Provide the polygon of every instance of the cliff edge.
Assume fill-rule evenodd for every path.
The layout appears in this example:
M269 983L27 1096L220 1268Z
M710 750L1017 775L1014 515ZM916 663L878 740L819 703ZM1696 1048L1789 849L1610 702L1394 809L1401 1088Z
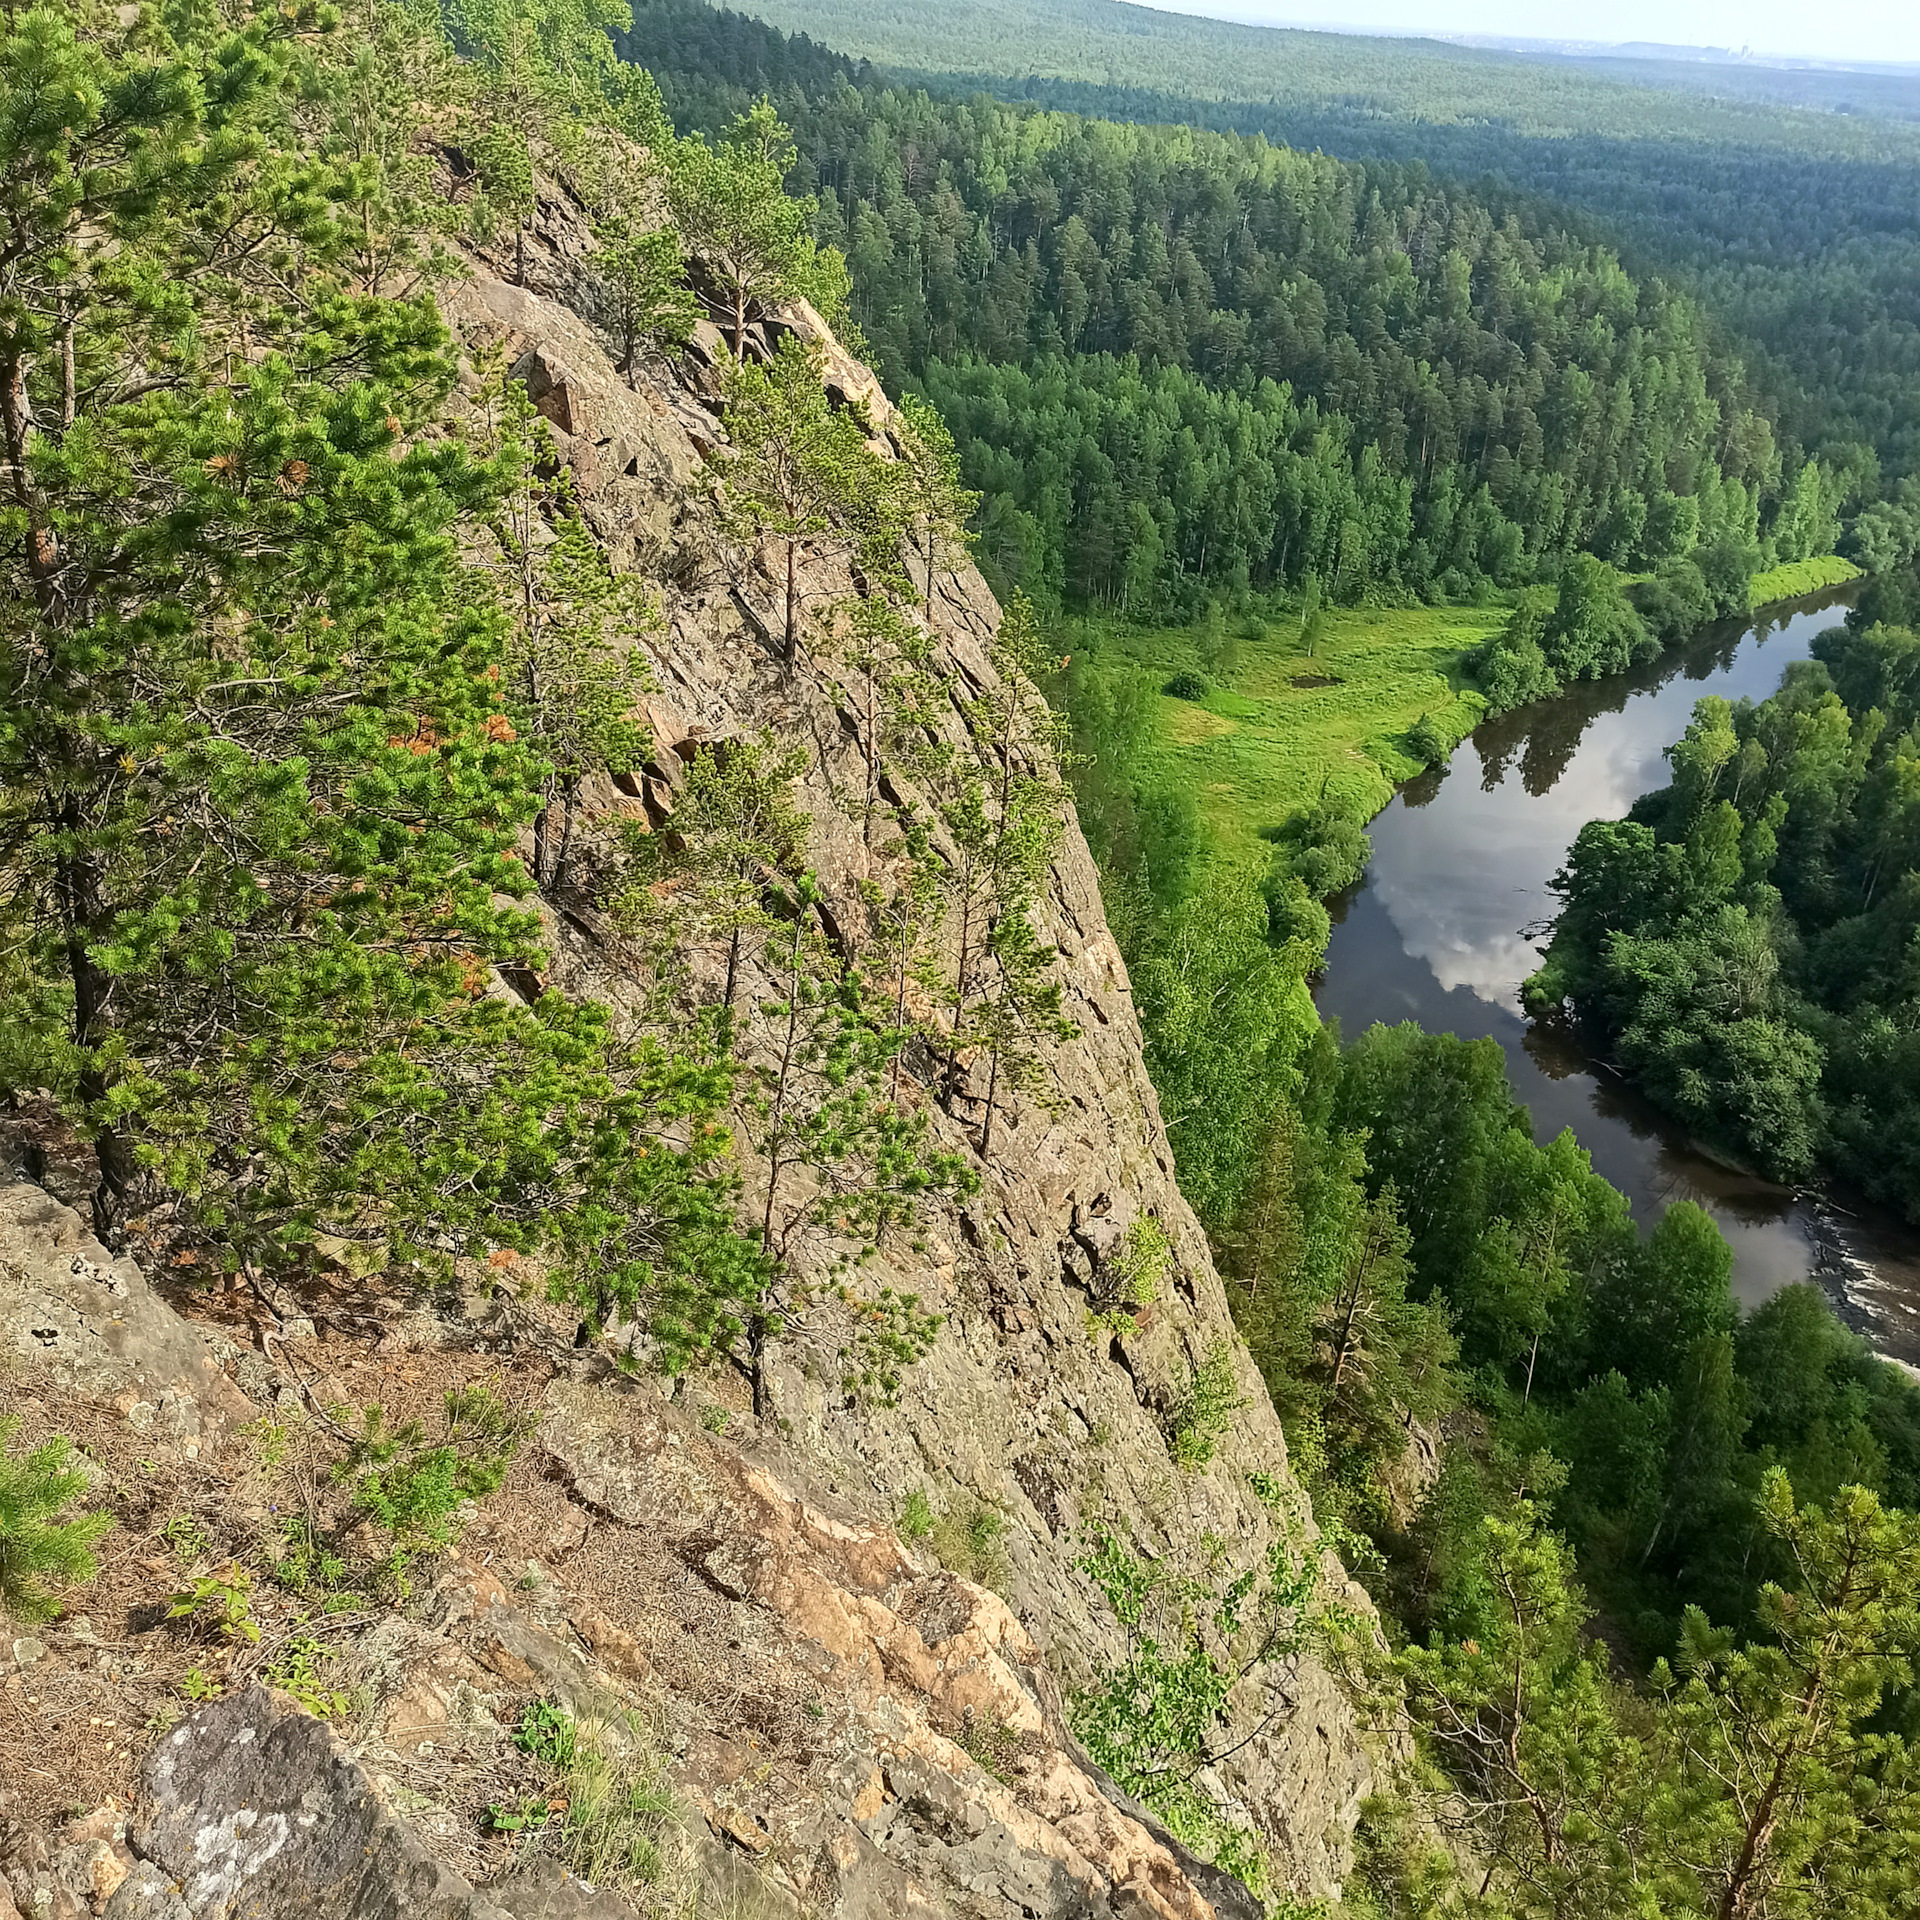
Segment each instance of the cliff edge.
M719 1904L826 1913L1251 1915L1258 1902L1124 1795L1081 1751L1065 1702L1119 1674L1139 1642L1087 1565L1103 1537L1149 1577L1215 1593L1286 1567L1317 1566L1321 1594L1365 1624L1366 1600L1318 1541L1266 1391L1238 1339L1203 1235L1178 1190L1122 962L1085 843L1070 819L1034 912L1077 1036L1047 1048L1041 1078L1002 1100L992 1156L978 1152L984 1062L945 1105L915 1088L939 1146L972 1166L978 1186L911 1234L882 1235L868 1281L915 1294L942 1325L889 1407L841 1391L830 1318L770 1348L758 1417L743 1381L716 1373L677 1387L621 1370L619 1350L526 1331L485 1297L351 1312L324 1283L308 1299L158 1294L38 1184L0 1189L0 1354L25 1433L70 1432L119 1528L103 1548L104 1578L53 1625L0 1642L1 1920L27 1915L566 1915ZM616 568L668 583L661 628L637 635L653 749L645 764L589 788L573 880L546 904L552 983L618 1008L639 989L595 885L596 851L620 828L669 834L688 765L700 747L763 737L799 748L810 858L832 924L857 927L891 855L863 832L858 684L846 662L781 644L777 557L723 539L704 477L726 438L718 398L719 336L704 326L679 364L618 373L594 324L589 234L563 196L547 191L515 285L505 261L477 251L443 307L474 366L499 353L549 424L583 516ZM398 1413L482 1378L523 1411L533 1438L403 1608L362 1618L255 1590L255 1639L195 1645L164 1617L166 1596L278 1527L290 1500L325 1498L324 1409L376 1403ZM1274 1891L1336 1892L1372 1767L1347 1695L1313 1652L1279 1645L1235 1686L1192 1786L1270 1860ZM595 1728L616 1774L655 1785L654 1878L593 1870L540 1842L567 1802L527 1811L557 1765L522 1736L536 1701ZM998 607L966 562L938 574L931 617L934 741L965 742L964 702L991 688ZM822 350L829 392L889 451L893 412L873 378L804 306L751 330L749 354L795 332ZM1111 1311L1114 1267L1140 1220L1156 1222L1170 1250L1153 1298ZM1176 1447L1201 1382L1228 1412L1202 1461ZM857 592L850 562L808 562L811 600Z

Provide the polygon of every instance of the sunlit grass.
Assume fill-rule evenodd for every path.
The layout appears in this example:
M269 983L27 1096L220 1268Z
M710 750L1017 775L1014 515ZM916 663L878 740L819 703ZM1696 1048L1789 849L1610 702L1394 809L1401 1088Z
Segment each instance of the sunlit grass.
M1181 668L1203 670L1199 629L1084 625L1076 644L1088 647L1102 672L1140 675L1152 688L1153 733L1141 773L1149 785L1172 785L1192 795L1202 812L1209 844L1225 857L1267 857L1258 836L1328 788L1370 816L1386 803L1396 783L1417 775L1422 765L1406 748L1405 732L1428 711L1442 716L1450 733L1462 733L1479 709L1460 664L1467 651L1505 623L1509 610L1498 607L1326 611L1312 656L1302 646L1297 618L1282 614L1266 624L1262 638L1240 640L1238 660L1198 703L1157 691ZM1294 684L1317 679L1333 681L1327 686ZM1469 708L1456 711L1464 691Z
M1861 569L1848 560L1835 555L1824 555L1781 565L1755 576L1750 585L1749 604L1754 608L1816 592L1860 577Z

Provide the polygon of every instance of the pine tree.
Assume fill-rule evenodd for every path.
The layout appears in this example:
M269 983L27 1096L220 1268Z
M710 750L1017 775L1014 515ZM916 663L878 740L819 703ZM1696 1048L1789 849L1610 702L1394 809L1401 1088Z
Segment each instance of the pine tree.
M729 447L712 461L725 526L743 545L771 537L784 549L784 646L789 660L797 656L804 596L798 570L806 558L885 547L882 465L868 446L866 430L850 409L833 406L824 388L824 358L820 349L788 336L769 365L736 361L722 371Z
M864 789L860 809L863 845L871 849L880 805L881 763L901 751L915 759L914 742L934 723L939 686L931 667L931 641L925 629L904 615L885 590L850 597L835 609L828 640L822 650L842 657L857 675L856 706L864 769Z
M613 218L596 225L599 249L594 259L604 292L606 320L620 348L617 368L632 386L644 353L675 353L691 336L701 310L687 283L679 239L673 228L636 229L628 219Z
M1909 1912L1920 1892L1920 1766L1906 1740L1875 1723L1881 1704L1912 1683L1920 1639L1920 1517L1886 1508L1864 1487L1844 1487L1827 1510L1797 1506L1783 1471L1769 1473L1759 1504L1764 1526L1789 1556L1791 1582L1764 1588L1758 1614L1763 1637L1741 1648L1692 1608L1686 1616L1677 1677L1663 1667L1655 1679L1664 1692L1647 1826L1676 1907L1726 1920L1776 1913L1814 1917Z
M669 205L689 248L715 272L731 298L732 344L736 359L742 355L748 314L811 293L823 263L811 236L814 203L787 196L784 182L798 154L770 104L763 100L713 144L697 133L677 146L669 178Z
M969 523L979 507L981 496L963 486L953 437L936 409L911 391L901 397L897 415L903 429L894 435L899 471L889 478L902 490L898 509L923 568L921 601L931 618L936 567L943 552L964 552L971 542Z
M500 704L508 624L461 556L516 474L428 432L455 380L451 342L428 303L367 293L349 160L318 160L292 143L298 101L337 84L332 43L295 49L279 17L170 41L143 22L80 39L65 19L31 11L5 25L0 60L48 110L8 120L0 156L20 211L0 293L0 402L9 450L0 625L0 860L9 1084L51 1091L95 1146L95 1224L111 1240L134 1228L187 1259L231 1272L301 1262L320 1233L354 1244L363 1263L443 1275L459 1257L526 1254L562 1297L653 1315L672 1364L721 1336L755 1275L737 1254L723 1130L731 1066L706 1040L617 1034L608 1015L549 994L530 1009L504 990L499 972L534 959L538 934L512 850L546 778Z
M980 1151L989 1154L1002 1081L1027 1090L1043 1083L1042 1046L1070 1038L1077 1030L1061 1011L1055 951L1040 944L1030 918L1065 825L1067 794L1060 768L1067 749L1061 726L1034 682L1045 664L1038 616L1024 594L1010 598L990 654L996 680L964 707L974 754L950 772L942 817L957 852L953 880L956 945L944 1098L950 1113L959 1092L961 1053L978 1047L990 1060Z
M652 684L646 662L633 643L661 625L656 597L634 576L614 574L575 505L570 475L562 468L550 482L538 476L556 471L550 434L520 385L497 368L482 389L476 408L480 446L510 476L488 521L495 545L502 598L512 623L501 668L507 724L494 730L504 738L519 738L542 757L541 802L534 816L532 875L536 887L551 895L561 891L573 842L580 789L589 775L625 772L647 758L652 738L635 702ZM559 813L557 841L551 821Z
M689 761L673 813L670 837L647 834L633 851L635 885L616 906L616 917L632 928L664 918L674 939L724 942L726 955L719 1013L729 1028L734 1020L739 980L778 921L769 898L794 886L804 869L810 820L795 804L791 788L807 764L798 750L780 750L767 741L735 739L698 748Z
M668 138L664 113L650 78L618 60L608 33L630 23L631 13L616 0L455 0L452 10L456 42L473 63L476 85L474 146L491 206L514 221L516 281L525 285L525 233L536 204L535 174L576 158L589 128L611 128L645 145L657 146Z
M1471 1798L1451 1809L1471 1820L1473 1845L1487 1863L1478 1892L1482 1902L1501 1883L1489 1911L1544 1916L1644 1911L1617 1903L1634 1849L1642 1840L1626 1796L1645 1768L1640 1748L1620 1723L1603 1653L1587 1644L1580 1633L1586 1610L1564 1541L1542 1526L1532 1501L1520 1500L1509 1518L1485 1517L1479 1532L1490 1604L1480 1637L1407 1649L1398 1662L1409 1706Z
M74 1465L71 1442L58 1435L19 1456L10 1451L18 1420L0 1417L0 1616L31 1624L52 1618L59 1608L55 1588L91 1581L98 1571L93 1545L113 1523L108 1513L66 1513L88 1488L88 1476Z
M914 1221L931 1195L967 1190L973 1183L961 1160L932 1146L925 1117L903 1113L882 1092L894 1046L866 980L837 955L820 919L821 894L814 876L802 875L782 904L789 918L769 953L775 993L758 1007L746 1042L758 1090L746 1105L745 1127L764 1166L764 1194L759 1207L760 1244L770 1283L749 1323L747 1348L758 1415L769 1413L768 1345L830 1289L852 1315L850 1388L890 1399L897 1389L899 1370L929 1350L939 1321L921 1311L918 1296L858 1291L855 1272L885 1230ZM805 1242L815 1242L815 1262L803 1268L799 1255ZM808 1277L834 1272L836 1281Z

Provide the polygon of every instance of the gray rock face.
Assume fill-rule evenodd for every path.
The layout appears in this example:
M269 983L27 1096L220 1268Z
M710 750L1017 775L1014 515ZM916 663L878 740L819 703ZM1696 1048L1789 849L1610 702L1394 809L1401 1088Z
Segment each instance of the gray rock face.
M509 1920L506 1911L438 1864L403 1825L380 1805L366 1776L321 1723L298 1713L277 1713L265 1689L254 1687L208 1705L160 1740L146 1767L149 1807L136 1835L141 1855L167 1874L192 1920L466 1920ZM116 1896L116 1912L141 1912L131 1880Z
M1260 1565L1278 1523L1315 1551L1308 1503L1288 1477L1285 1437L1232 1321L1204 1236L1176 1187L1174 1159L1147 1073L1125 965L1105 921L1095 867L1070 820L1034 919L1041 937L1058 948L1065 1007L1079 1034L1051 1053L1046 1086L1009 1104L987 1164L976 1153L986 1063L948 1117L923 1082L912 1089L944 1147L971 1155L982 1186L917 1237L885 1241L867 1275L943 1316L942 1334L892 1410L853 1404L836 1383L845 1329L828 1315L778 1350L774 1393L785 1443L822 1485L886 1515L921 1488L937 1510L985 1503L1005 1518L1013 1605L1065 1689L1087 1684L1119 1656L1119 1627L1078 1563L1095 1523L1190 1572L1224 1541L1235 1569ZM810 750L799 798L812 818L810 853L836 926L861 927L861 885L890 878L888 847L866 845L857 800L866 787L854 674L825 652L784 659L781 555L730 552L716 534L699 485L704 454L725 437L709 372L718 343L697 339L679 378L644 373L632 390L567 300L575 297L585 244L551 208L529 289L505 286L482 259L448 306L473 350L503 348L564 440L584 513L614 562L669 582L666 630L635 639L658 690L645 701L657 741L654 759L598 793L600 810L668 825L678 768L701 742L762 735ZM1335 1887L1372 1769L1345 1695L1311 1660L1235 1701L1237 1751L1217 1772L1221 1790L1271 1842L1281 1877L1303 1892ZM947 746L966 748L962 701L995 682L987 650L1000 613L980 574L965 562L935 578L932 664L949 697L936 729ZM618 1006L629 993L619 942L601 925L590 849L573 894L552 918L555 983ZM1156 1217L1174 1247L1161 1297L1117 1332L1091 1320L1104 1258L1137 1216ZM1206 1471L1184 1474L1170 1461L1165 1430L1202 1362L1224 1342L1244 1405ZM809 308L780 323L823 347L830 395L860 401L885 450L892 410L868 372L849 359ZM803 565L805 604L817 609L857 588L843 562ZM1364 1614L1367 1600L1326 1554L1327 1589ZM1249 1484L1257 1473L1290 1494L1291 1524ZM771 996L772 982L756 977L741 994ZM712 1566L722 1588L750 1576Z
M18 1180L0 1186L0 1364L28 1368L74 1392L120 1398L131 1425L194 1454L199 1448L203 1420L247 1419L252 1411L222 1371L208 1340L156 1297L136 1262L107 1253L76 1213L35 1184Z
M356 1690L352 1744L257 1686L238 1688L156 1739L132 1820L111 1805L61 1836L0 1834L0 1920L81 1920L609 1920L644 1906L479 1835L498 1780L531 1785L508 1736L530 1699L547 1699L646 1754L684 1807L685 1861L704 1910L780 1920L1257 1920L1247 1888L1198 1859L1091 1764L1072 1736L1071 1697L1121 1658L1125 1636L1081 1563L1096 1527L1185 1576L1258 1568L1281 1533L1349 1606L1366 1602L1318 1542L1266 1392L1238 1339L1202 1232L1179 1194L1122 963L1085 844L1070 820L1036 913L1078 1032L1048 1056L1044 1085L1004 1104L990 1161L979 1156L980 1083L941 1112L924 1075L907 1086L944 1148L971 1157L980 1187L912 1235L888 1235L862 1278L917 1294L943 1327L892 1409L854 1401L839 1383L845 1328L829 1305L775 1350L772 1420L735 1414L725 1438L659 1380L590 1379L598 1358L551 1386L537 1444L542 1519L514 1550L455 1565L420 1605L359 1632L338 1677ZM479 261L446 310L474 357L500 348L553 428L588 522L616 564L670 583L665 627L633 637L650 684L651 758L593 788L573 881L549 915L554 981L620 1009L638 993L594 889L614 817L668 829L684 765L699 743L766 734L810 749L800 795L833 924L857 936L868 882L888 883L895 855L861 831L865 774L851 673L824 653L785 660L773 556L728 549L702 490L705 458L724 439L710 377L718 336L703 328L679 373L619 377L582 312L583 228L549 197L523 289ZM218 1476L207 1422L246 1420L277 1388L264 1360L223 1375L213 1346L38 1186L0 1185L0 1367L21 1366L35 1392L113 1399L133 1428ZM1372 1767L1348 1700L1325 1667L1307 1658L1265 1669L1236 1692L1207 1789L1268 1848L1279 1888L1314 1894L1337 1887ZM990 685L997 606L965 564L936 580L932 661L949 694L935 732L964 746L963 701ZM1199 1366L1226 1353L1244 1404L1204 1471L1176 1467L1167 1434ZM1157 1299L1112 1323L1105 1275L1129 1225L1156 1218L1173 1250ZM997 1514L1005 1565L938 1560L891 1524L916 1492L952 1525ZM778 324L822 345L830 394L861 406L884 448L891 408L804 306ZM802 570L813 607L856 588L843 565ZM742 999L772 990L749 961ZM535 1552L539 1579L504 1583ZM832 1248L802 1253L824 1277Z

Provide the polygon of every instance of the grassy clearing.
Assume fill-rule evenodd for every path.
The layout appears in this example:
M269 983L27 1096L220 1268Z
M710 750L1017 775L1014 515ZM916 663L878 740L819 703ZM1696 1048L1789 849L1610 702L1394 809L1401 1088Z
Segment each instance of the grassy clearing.
M1407 745L1407 731L1430 713L1451 740L1466 734L1482 709L1459 666L1465 652L1504 624L1509 610L1496 607L1327 611L1311 658L1300 643L1297 620L1281 614L1258 639L1241 639L1238 661L1228 672L1208 674L1213 686L1199 702L1158 692L1177 671L1202 671L1198 629L1088 625L1075 637L1104 672L1140 675L1153 689L1154 725L1143 774L1191 794L1204 817L1207 843L1221 855L1266 861L1267 851L1258 836L1319 796L1323 782L1370 817L1390 799L1394 784L1418 775L1424 763Z
M1859 577L1862 570L1851 562L1837 555L1825 555L1780 565L1755 576L1750 585L1749 605L1755 609L1845 583Z

